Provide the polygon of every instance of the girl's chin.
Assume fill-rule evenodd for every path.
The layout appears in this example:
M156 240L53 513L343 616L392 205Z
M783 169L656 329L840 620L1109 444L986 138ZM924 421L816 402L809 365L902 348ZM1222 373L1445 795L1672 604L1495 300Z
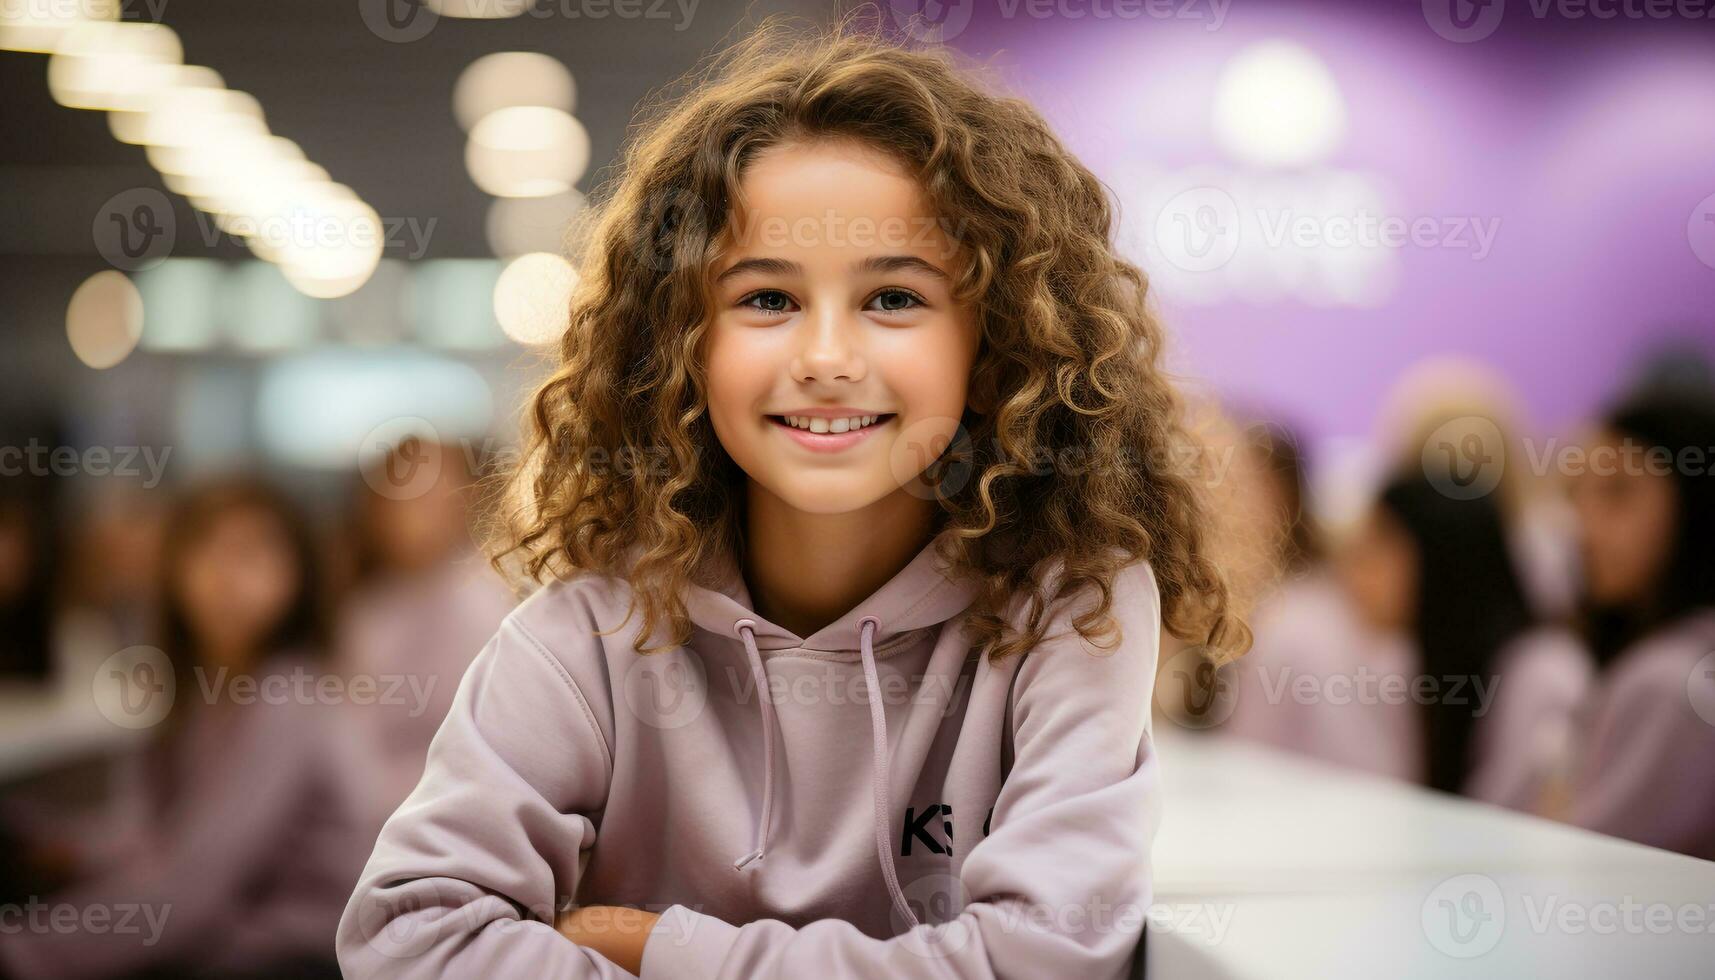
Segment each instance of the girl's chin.
M879 476L873 481L848 473L816 475L817 474L788 475L762 486L775 498L796 512L824 516L834 516L863 510L887 495L885 486L872 491L872 483L879 483L883 478Z

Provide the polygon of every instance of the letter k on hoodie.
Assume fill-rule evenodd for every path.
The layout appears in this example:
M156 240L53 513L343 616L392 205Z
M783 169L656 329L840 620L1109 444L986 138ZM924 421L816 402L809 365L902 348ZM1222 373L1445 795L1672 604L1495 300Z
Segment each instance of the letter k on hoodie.
M543 587L511 614L464 675L449 715L433 740L422 781L386 824L340 923L336 950L346 977L629 977L611 961L554 931L555 911L570 904L636 906L663 912L644 947L642 978L1124 977L1131 968L1151 896L1149 851L1159 813L1158 771L1148 724L1160 624L1157 586L1147 562L1125 568L1115 585L1113 610L1124 640L1105 652L1080 639L1069 623L1092 600L1087 593L1052 609L1047 637L1028 654L995 667L971 648L963 624L975 587L949 576L934 541L860 606L807 638L761 619L729 557L720 589L693 587L685 599L696 628L687 646L641 657L632 650L641 617L605 637L626 615L627 583L591 574Z

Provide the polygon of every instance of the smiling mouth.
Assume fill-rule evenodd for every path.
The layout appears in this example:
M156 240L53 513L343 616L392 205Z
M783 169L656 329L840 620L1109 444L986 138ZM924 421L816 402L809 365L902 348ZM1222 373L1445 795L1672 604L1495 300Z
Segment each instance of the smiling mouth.
M766 416L772 423L803 433L821 435L837 435L863 431L883 425L895 417L895 412L875 415L833 419L805 416L786 416L772 415Z

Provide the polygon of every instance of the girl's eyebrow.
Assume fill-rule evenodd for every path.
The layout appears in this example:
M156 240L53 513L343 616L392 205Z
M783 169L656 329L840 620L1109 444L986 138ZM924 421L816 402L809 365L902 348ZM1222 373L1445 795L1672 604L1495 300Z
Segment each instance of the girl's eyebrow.
M854 266L855 271L861 273L887 273L914 270L944 281L950 281L948 274L934 265L918 257L909 255L868 256ZM733 277L749 272L784 276L802 274L803 268L798 262L775 258L748 258L737 262L719 275L715 280L717 285Z

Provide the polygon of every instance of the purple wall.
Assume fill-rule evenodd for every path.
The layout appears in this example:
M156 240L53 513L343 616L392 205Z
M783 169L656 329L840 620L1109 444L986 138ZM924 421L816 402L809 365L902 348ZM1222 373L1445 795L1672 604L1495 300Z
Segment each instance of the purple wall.
M1126 176L1142 167L1234 166L1214 136L1210 108L1216 79L1229 56L1252 42L1277 37L1303 44L1326 63L1345 98L1346 137L1322 165L1380 175L1392 188L1391 205L1400 215L1499 219L1493 249L1479 260L1468 250L1406 246L1397 250L1397 279L1388 298L1375 308L1318 307L1293 299L1165 305L1183 370L1209 379L1226 395L1278 409L1318 440L1367 435L1388 389L1407 366L1432 355L1463 354L1491 364L1517 386L1529 427L1539 433L1562 431L1599 406L1639 355L1665 339L1689 340L1715 354L1715 221L1696 221L1715 206L1715 20L1571 19L1557 9L1539 18L1528 0L1511 0L1491 37L1457 44L1435 33L1420 3L1231 3L1217 29L1208 0L1191 5L1202 19L1030 16L1016 4L976 0L973 19L950 43L994 62L1043 111L1073 150L1121 196L1127 226L1149 227L1148 192ZM1089 2L1066 0L1061 10L1089 10Z

